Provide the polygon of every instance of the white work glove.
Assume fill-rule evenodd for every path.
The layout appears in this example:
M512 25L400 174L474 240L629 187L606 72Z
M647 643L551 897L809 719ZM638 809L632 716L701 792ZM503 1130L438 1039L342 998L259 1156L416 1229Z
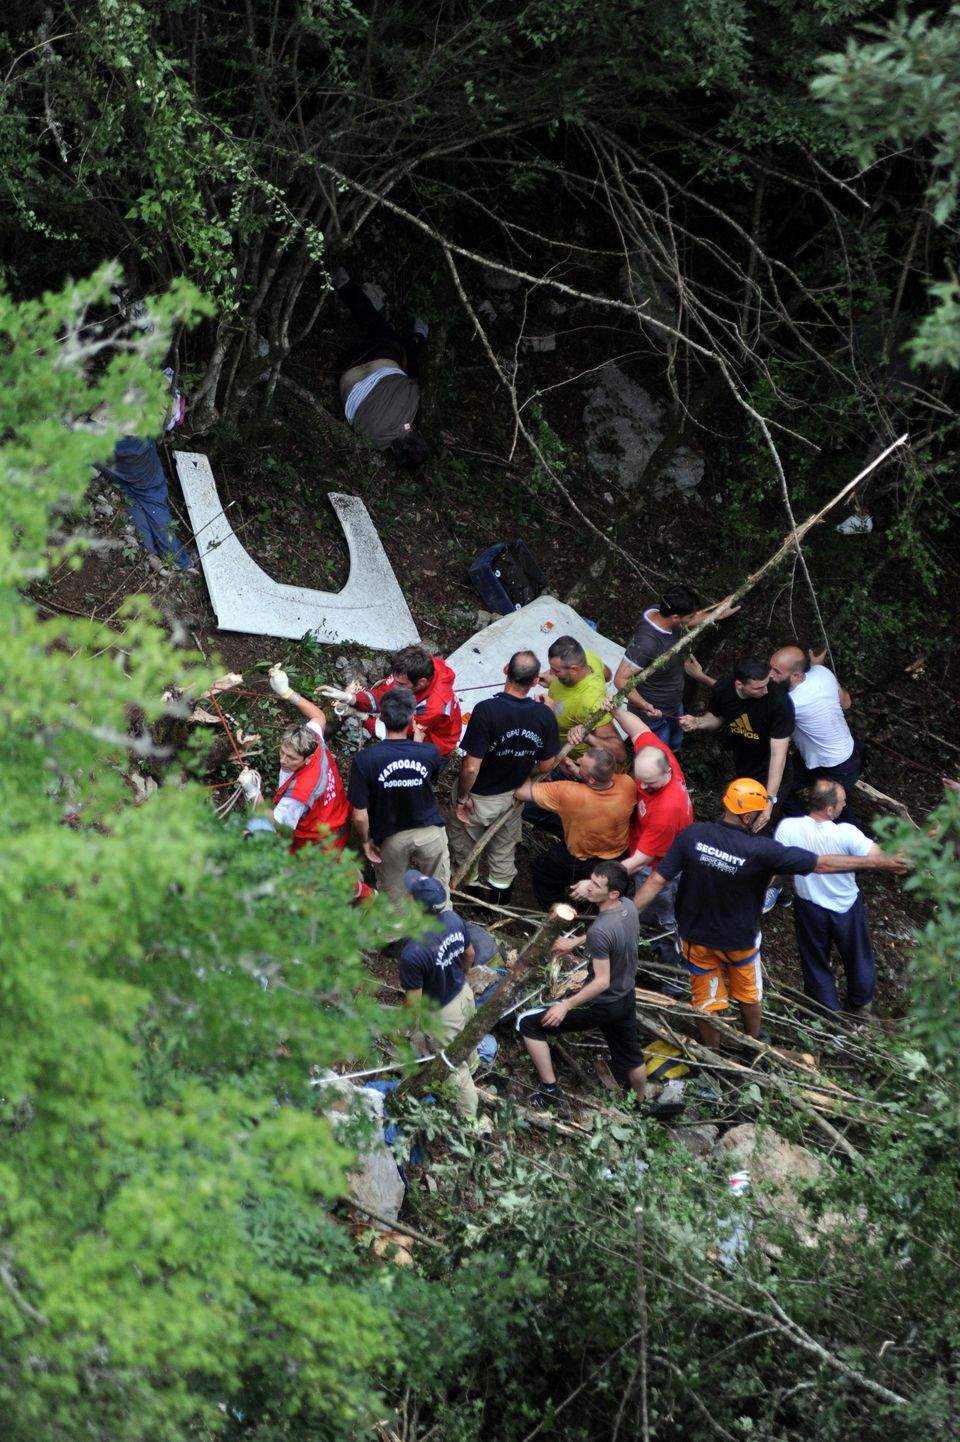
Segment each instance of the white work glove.
M247 801L254 805L261 797L261 777L257 771L245 766L240 772L237 779Z
M317 694L332 701L351 706L356 702L356 691L346 690L327 685L323 685L317 688Z
M289 679L285 671L280 668L279 664L274 664L268 672L271 689L283 699L289 699L294 693L289 683Z

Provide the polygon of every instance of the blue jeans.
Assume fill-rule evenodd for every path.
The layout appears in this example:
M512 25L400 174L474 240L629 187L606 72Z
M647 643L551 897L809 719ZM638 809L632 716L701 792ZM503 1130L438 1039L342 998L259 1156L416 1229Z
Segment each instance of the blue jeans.
M682 745L684 733L680 727L678 717L672 717L650 718L645 716L644 719L653 733L676 753Z
M161 557L172 556L176 564L182 571L190 565L190 557L171 531L172 520L165 478L162 482L138 484L117 478L117 482L126 495L133 523L147 551Z
M805 994L828 1011L835 1012L841 1008L830 960L832 944L836 946L846 976L846 1005L858 1007L869 1005L875 990L875 960L870 937L867 913L860 893L848 912L838 913L795 895L794 914L796 937L803 975Z

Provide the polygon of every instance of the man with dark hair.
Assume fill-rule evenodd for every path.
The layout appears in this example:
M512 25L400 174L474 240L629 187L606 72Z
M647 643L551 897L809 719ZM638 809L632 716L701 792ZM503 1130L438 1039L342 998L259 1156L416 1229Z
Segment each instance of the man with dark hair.
M399 980L405 994L405 1005L412 1011L415 1030L420 1033L422 1000L425 996L439 1008L440 1045L445 1046L464 1030L476 1010L473 992L465 978L474 961L474 951L468 927L457 913L450 909L445 888L433 877L411 868L402 877L404 891L428 913L432 924L426 935L404 942L399 959ZM454 1089L457 1109L467 1117L475 1117L478 1107L478 1097L472 1074L479 1062L475 1051L450 1074L449 1083Z
M416 734L414 728L436 747L441 756L446 756L459 744L462 727L461 710L454 693L455 674L441 656L432 656L423 646L413 645L401 649L391 659L391 674L368 690L354 685L348 688L354 708L366 715L365 728L372 736L378 734L376 725L378 708L382 696L393 687L408 687L415 695L415 712L409 732L412 739Z
M713 687L707 711L698 716L686 714L678 719L684 733L716 731L726 726L735 776L750 777L763 783L768 794L768 809L757 822L757 830L765 826L781 792L785 797L792 789L789 749L795 723L794 711L787 685L770 681L770 666L758 657L746 657L737 662L731 674L716 680L706 674L691 657L690 674L701 683Z
M835 675L797 644L778 649L771 658L769 676L772 683L787 685L795 717L793 738L803 762L794 775L792 797L787 800L788 814L797 815L804 809L795 793L817 778L824 776L839 782L848 796L860 775L862 755L843 714L851 707L851 695L839 684ZM846 803L840 821L851 821L854 813Z
M590 875L597 859L618 860L627 855L631 820L637 801L636 787L632 778L617 773L617 764L610 752L595 746L579 762L580 781L525 782L514 792L517 800L531 800L544 810L559 815L563 830L563 839L535 858L532 865L532 883L538 905L546 910L558 901L566 899L570 886Z
M441 757L433 743L407 739L416 704L414 694L408 688L396 687L382 694L379 713L385 729L384 739L360 750L353 759L348 792L356 835L365 855L377 869L378 885L396 905L403 901L403 875L412 865L440 881L445 891L449 885L449 858L447 838L433 786L441 768Z
M598 915L583 935L557 938L552 947L557 955L567 955L582 946L588 959L588 978L579 991L547 1007L519 1013L516 1024L541 1082L531 1099L534 1106L562 1108L564 1102L555 1077L548 1038L576 1031L599 1030L608 1047L612 1073L625 1092L632 1089L639 1102L645 1094L646 1072L639 1038L634 994L638 948L638 915L625 894L630 881L622 865L609 860L595 862L581 885L588 899L598 907Z
M553 641L548 650L549 673L540 678L549 689L545 704L553 710L557 720L561 741L565 744L570 728L583 722L604 705L610 672L597 653L587 650L572 636L564 635ZM626 757L625 747L610 718L607 714L593 731L597 744L611 751L617 761L622 762ZM569 772L574 773L573 763L585 751L582 744L571 751Z
M746 1034L759 1037L762 1017L762 966L760 956L760 921L765 891L774 872L795 875L881 869L903 875L909 866L900 856L823 854L753 834L756 817L766 808L768 799L763 784L751 778L737 778L728 785L723 797L723 816L719 822L695 822L683 830L636 895L633 902L641 912L672 879L680 877L676 906L681 946L690 973L693 1006L705 1015L698 1027L703 1044L717 1050L721 1033L707 1018L726 1009L730 993L739 1004Z
M614 677L614 688L619 691L635 675L676 644L683 626L693 626L703 617L698 596L684 584L669 586L656 608L651 608L643 613ZM683 735L678 723L682 711L685 663L680 656L674 656L646 681L629 693L627 703L631 710L647 722L656 735L675 751L682 745Z
M515 807L514 789L531 775L547 773L553 768L560 745L557 721L551 710L528 696L540 673L540 661L532 651L519 651L512 656L504 669L506 683L500 694L480 701L472 712L462 742L464 757L460 770L455 814L448 827L454 865L460 866L483 833L507 811L515 813L490 842L486 852L489 883L494 900L508 901L517 869L514 855L522 833L521 809Z
M417 318L406 336L397 332L367 294L342 268L333 274L334 291L363 332L362 339L341 358L339 387L347 422L368 438L377 450L389 450L400 467L412 468L421 465L429 453L428 446L413 424L420 404L420 347L429 333L426 322Z
M846 976L845 1012L857 1016L869 1016L876 983L875 963L866 908L854 875L804 875L795 879L794 924L806 995L827 1011L836 1012L841 1009L830 961L831 947L835 944ZM829 778L816 779L810 790L809 815L783 819L776 828L775 839L787 847L802 847L818 854L831 853L863 857L881 856L880 848L856 826L838 821L845 805L844 787Z

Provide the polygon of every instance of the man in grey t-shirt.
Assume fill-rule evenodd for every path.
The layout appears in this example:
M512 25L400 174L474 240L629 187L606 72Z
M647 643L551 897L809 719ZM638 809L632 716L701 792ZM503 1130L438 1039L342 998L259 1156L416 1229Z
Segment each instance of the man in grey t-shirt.
M618 691L637 673L676 644L683 626L695 624L701 617L698 595L684 585L674 585L667 590L656 608L649 609L642 614L614 678L614 685ZM684 737L677 720L682 712L685 664L681 656L674 656L627 696L627 705L648 724L653 732L675 752L680 748Z
M549 1037L575 1031L599 1029L609 1049L611 1071L625 1091L633 1090L639 1102L644 1097L646 1074L637 1024L634 990L637 966L639 915L627 895L629 875L618 861L598 861L583 888L587 899L597 905L599 913L584 935L556 939L553 951L563 956L582 946L590 963L587 980L579 991L550 1006L519 1014L516 1024L541 1081L531 1100L535 1106L562 1107L562 1096L557 1084L549 1047Z

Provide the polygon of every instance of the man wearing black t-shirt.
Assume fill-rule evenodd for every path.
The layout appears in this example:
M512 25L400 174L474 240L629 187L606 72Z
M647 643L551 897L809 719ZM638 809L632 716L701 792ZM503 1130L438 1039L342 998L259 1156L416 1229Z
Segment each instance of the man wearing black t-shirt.
M688 734L695 731L715 731L725 726L733 758L734 774L738 777L749 777L764 783L768 796L768 805L755 824L758 830L765 826L779 795L790 791L790 766L788 754L795 721L788 688L769 682L769 665L758 658L749 657L738 661L732 674L715 681L700 670L695 678L713 687L708 710L700 716L687 714L679 717L679 725Z
M442 760L439 750L430 742L407 739L406 733L416 710L416 699L410 688L394 687L380 699L380 717L386 728L385 739L358 752L353 760L348 790L356 836L366 856L376 866L378 886L398 905L404 897L403 875L411 866L439 880L446 891L449 886L449 853L443 820L433 788Z
M511 808L516 812L492 839L487 850L489 886L495 900L508 900L517 869L514 854L522 835L521 808L515 804L514 791L532 775L551 771L560 748L558 725L553 710L528 696L540 673L540 661L532 651L515 652L504 669L506 683L502 692L479 703L471 715L461 745L465 753L460 772L455 816L450 820L449 839L455 865L460 865L485 831Z
M729 784L723 796L723 816L719 822L696 822L682 830L633 900L639 912L649 905L668 882L680 877L676 905L681 948L691 975L692 1004L706 1016L726 1010L729 993L738 1002L748 1036L759 1036L762 1013L762 965L760 955L760 923L764 894L773 874L800 874L884 870L902 874L909 868L903 858L879 853L869 856L821 855L801 847L790 847L752 833L756 817L769 802L763 784L750 778L738 778ZM702 1042L716 1050L720 1041L720 1031L706 1019L698 1024Z
M476 958L469 929L457 913L449 909L445 887L439 881L416 870L409 870L403 877L404 891L428 913L432 923L425 935L405 942L399 955L399 980L405 994L405 1004L413 1012L416 1029L420 1030L422 1000L424 996L439 1008L440 1045L445 1046L465 1028L476 1010L473 992L464 977ZM479 1098L471 1075L479 1063L475 1050L450 1076L458 1109L465 1116L476 1116Z

